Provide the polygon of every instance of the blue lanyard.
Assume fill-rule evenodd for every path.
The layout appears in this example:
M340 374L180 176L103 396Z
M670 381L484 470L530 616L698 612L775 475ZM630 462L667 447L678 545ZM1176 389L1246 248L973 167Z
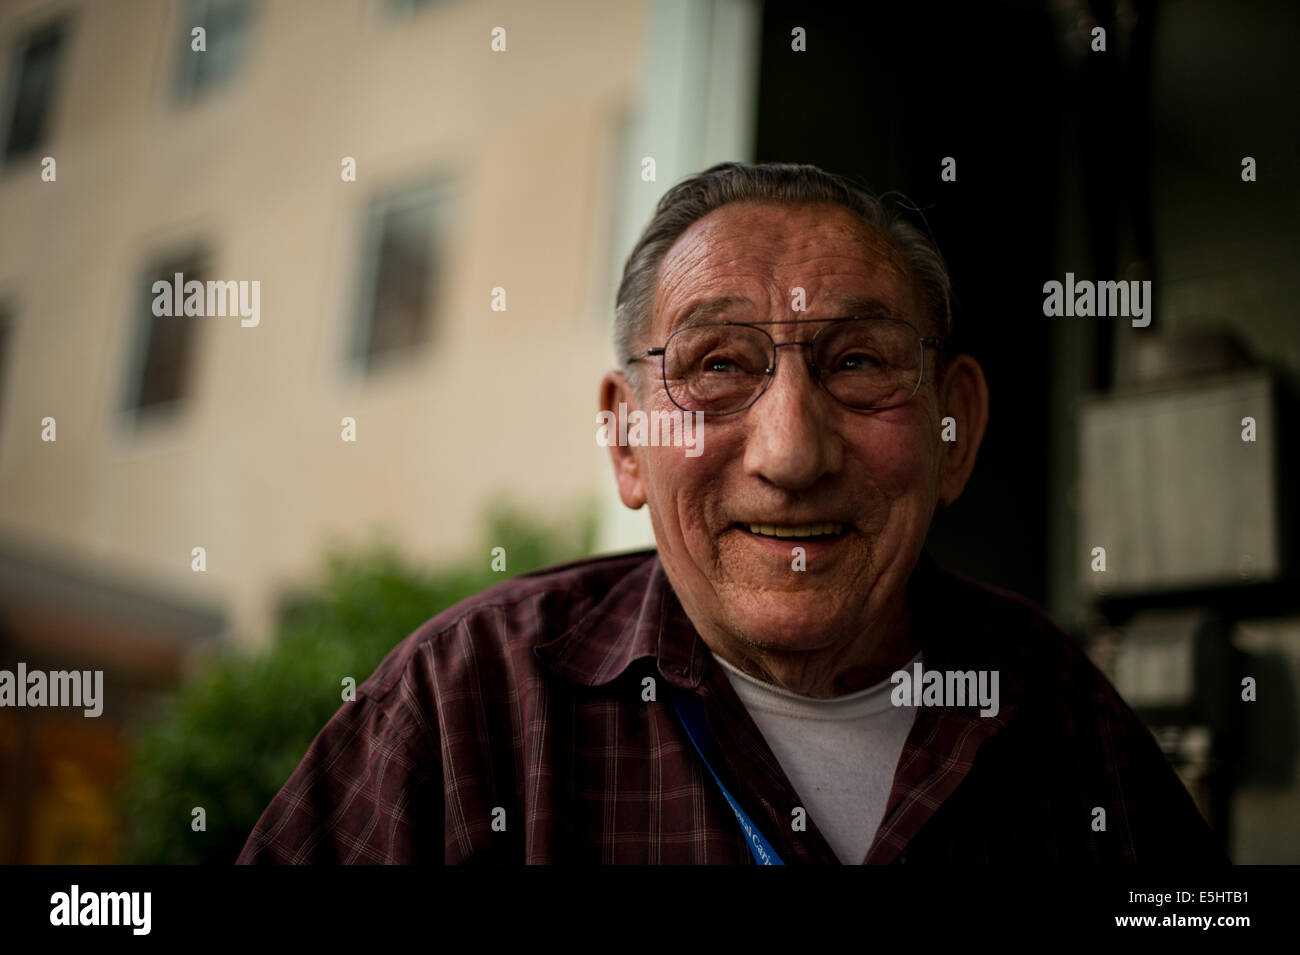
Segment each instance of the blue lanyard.
M673 687L670 691L674 709L690 740L735 814L757 864L762 865L785 865L771 845L728 791L712 767L705 750L716 748L716 743L709 728L702 701L696 696Z

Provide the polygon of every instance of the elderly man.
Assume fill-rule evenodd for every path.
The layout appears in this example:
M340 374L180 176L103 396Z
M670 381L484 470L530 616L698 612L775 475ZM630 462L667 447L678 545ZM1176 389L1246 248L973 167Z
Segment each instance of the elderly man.
M629 508L648 506L658 550L575 562L510 581L438 614L400 644L326 726L249 838L240 862L287 862L926 863L1225 861L1220 847L1146 728L1072 642L1027 602L942 573L921 552L935 510L957 499L972 470L988 415L988 388L975 360L944 351L950 323L947 270L926 237L844 182L810 166L723 163L670 189L629 258L619 290L616 341L621 366L601 382L602 411L678 414L700 424L695 451L643 441L608 441L620 497Z

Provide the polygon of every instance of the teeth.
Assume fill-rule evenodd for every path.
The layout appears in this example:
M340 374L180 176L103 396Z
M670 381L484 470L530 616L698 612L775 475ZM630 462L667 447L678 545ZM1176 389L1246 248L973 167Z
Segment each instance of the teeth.
M808 537L840 534L845 528L845 524L824 522L815 524L793 526L765 524L748 524L749 530L755 534L779 538Z

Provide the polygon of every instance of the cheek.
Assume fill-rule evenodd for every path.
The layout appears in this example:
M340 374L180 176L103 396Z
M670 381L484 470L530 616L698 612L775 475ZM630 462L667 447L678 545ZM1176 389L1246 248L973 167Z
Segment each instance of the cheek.
M707 434L699 441L699 456L688 456L683 447L646 447L638 449L643 473L647 476L646 490L652 518L667 524L663 529L674 538L680 536L688 540L702 535L709 536L710 498L722 484L721 464L726 460L726 454L717 442L710 442Z
M679 447L640 449L648 466L650 502L665 532L700 559L709 559L716 551L718 529L726 522L727 504L734 501L739 488L744 484L741 465L744 455L744 430L707 422L699 433L698 456L689 456Z
M936 468L935 445L927 415L920 409L909 406L880 413L864 422L862 430L850 439L857 450L859 466L876 488L889 498L921 497L932 493Z

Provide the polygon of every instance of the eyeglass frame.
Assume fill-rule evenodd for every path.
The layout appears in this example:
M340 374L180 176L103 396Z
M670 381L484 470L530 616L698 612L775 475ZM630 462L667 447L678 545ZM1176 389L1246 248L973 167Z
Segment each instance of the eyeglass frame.
M755 322L725 321L687 324L671 333L663 346L656 346L624 359L628 363L655 357L661 357L661 379L664 384L665 392L676 407L689 413L697 413L709 417L723 417L748 410L765 394L774 378L779 356L778 348L794 346L808 347L807 364L819 386L838 404L855 413L868 414L900 407L913 399L924 383L926 366L924 349L929 346L943 352L947 341L942 338L922 336L916 327L902 319L885 316L847 316L827 319L801 319ZM921 347L921 371L913 392L904 400L892 405L867 409L857 408L844 402L830 391L821 368L815 362L813 349L817 339L825 330L833 325L851 321L892 322L905 325L915 333ZM764 372L764 384L746 404L735 410L723 412L697 411L685 408L675 400L666 378L666 351L673 338L684 331L701 328L724 326L752 327L764 334L772 344L772 362ZM824 324L808 341L778 343L763 327L792 324Z

